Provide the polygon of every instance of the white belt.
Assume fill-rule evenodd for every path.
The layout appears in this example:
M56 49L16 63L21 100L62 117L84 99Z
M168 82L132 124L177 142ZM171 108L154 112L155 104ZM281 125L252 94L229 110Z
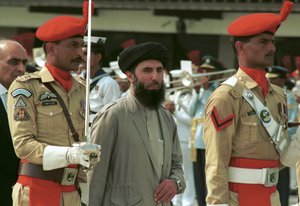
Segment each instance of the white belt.
M228 170L228 182L236 183L251 184L261 184L265 186L266 187L271 187L277 184L278 180L279 170L279 168L269 168L255 169L243 168L233 167L229 167Z

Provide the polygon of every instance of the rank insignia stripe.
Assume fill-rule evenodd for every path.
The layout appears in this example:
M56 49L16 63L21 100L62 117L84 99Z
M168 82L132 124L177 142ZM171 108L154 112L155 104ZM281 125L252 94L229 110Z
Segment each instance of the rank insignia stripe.
M232 114L221 120L217 111L216 107L214 106L212 111L211 114L211 118L214 125L217 131L219 131L225 128L231 124L232 123L235 116L235 114Z
M18 95L22 95L28 98L33 94L28 90L23 88L17 88L19 89L15 89L15 90L11 92L11 94L14 98L18 96Z
M22 108L19 108L15 109L14 117L15 121L26 121L30 119L30 116L26 110L27 109Z
M17 108L23 108L27 107L27 104L26 103L21 96L20 96L17 101L14 107Z

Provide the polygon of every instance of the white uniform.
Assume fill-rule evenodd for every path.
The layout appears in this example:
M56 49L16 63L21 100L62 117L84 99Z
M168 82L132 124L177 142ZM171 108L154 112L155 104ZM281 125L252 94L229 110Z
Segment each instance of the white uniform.
M91 123L94 118L96 113L102 109L105 105L119 98L120 98L120 91L118 83L112 78L105 74L99 79L95 76L94 81L98 81L95 87L91 90L90 95L90 109L91 113L90 118ZM93 84L93 80L92 79L91 84Z
M191 122L191 118L187 112L187 108L190 102L192 96L190 92L182 92L178 98L174 98L178 100L175 102L176 106L176 110L174 114L176 121L179 139L182 151L183 159L183 166L184 174L186 182L186 188L184 193L175 196L173 202L175 206L193 206L196 198L195 191L194 183L193 166L191 159L191 153L189 145L190 136ZM175 94L175 96L177 95L179 94Z

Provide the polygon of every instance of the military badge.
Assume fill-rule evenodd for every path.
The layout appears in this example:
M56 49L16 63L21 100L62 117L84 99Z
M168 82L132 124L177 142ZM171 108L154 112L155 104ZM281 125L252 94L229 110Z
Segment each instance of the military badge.
M252 93L250 92L246 92L245 96L250 100L252 101L254 98Z
M211 118L214 125L217 131L219 131L225 128L230 125L233 121L235 114L232 114L228 116L223 119L220 119L219 115L217 111L216 107L213 107L213 109L211 113Z
M47 91L41 95L39 99L41 101L43 106L47 106L56 105L59 103L55 100L57 100L57 95L48 91Z
M260 119L265 123L269 123L271 121L271 117L270 113L266 110L262 110L260 113Z
M15 97L19 95L22 95L28 98L29 97L33 94L28 90L23 88L20 88L15 90L10 94L14 97Z
M27 109L21 108L17 109L15 109L15 112L14 117L15 121L26 121L30 119L30 116L26 110Z
M43 106L47 106L56 105L58 104L57 101L43 101L42 104Z
M27 107L27 105L21 96L20 96L17 101L14 107L17 108L23 108Z
M40 96L40 101L43 101L53 99L57 99L57 98L56 94L46 91L45 93Z

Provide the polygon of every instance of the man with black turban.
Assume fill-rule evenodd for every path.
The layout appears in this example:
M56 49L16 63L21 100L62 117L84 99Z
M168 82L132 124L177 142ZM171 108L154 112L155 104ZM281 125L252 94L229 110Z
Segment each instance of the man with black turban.
M131 95L121 99L116 102L109 105L96 116L93 123L91 136L92 142L100 144L106 149L102 152L103 162L95 167L95 171L90 176L90 187L89 206L124 205L150 205L171 206L171 199L178 193L183 193L185 186L185 181L183 176L182 163L182 156L177 133L177 127L171 114L161 106L164 96L163 78L164 72L169 60L168 51L163 45L157 43L149 42L130 47L124 50L119 57L119 64L120 68L126 75L130 83L130 87Z

